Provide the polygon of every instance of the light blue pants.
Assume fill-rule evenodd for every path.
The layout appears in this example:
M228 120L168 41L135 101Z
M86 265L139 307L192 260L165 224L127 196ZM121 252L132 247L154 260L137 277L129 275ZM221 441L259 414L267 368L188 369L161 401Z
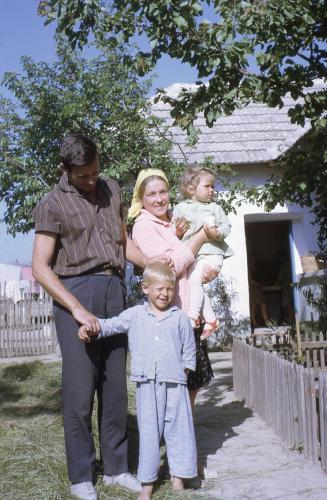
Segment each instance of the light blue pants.
M139 432L139 454L138 479L143 483L153 482L157 479L160 462L160 440L163 434L165 440L170 474L182 478L191 478L197 476L197 455L192 413L187 385L150 380L146 382L137 383L136 396L137 417Z

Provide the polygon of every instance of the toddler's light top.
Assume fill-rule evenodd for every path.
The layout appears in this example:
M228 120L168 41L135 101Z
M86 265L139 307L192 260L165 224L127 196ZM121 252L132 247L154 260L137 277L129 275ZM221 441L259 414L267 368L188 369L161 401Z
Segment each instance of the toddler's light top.
M213 240L202 245L197 255L221 255L225 258L231 257L234 253L230 246L223 240L229 235L231 228L231 224L221 206L216 203L204 203L187 199L176 205L173 211L173 218L183 217L188 221L190 226L184 235L182 241L187 241L194 234L199 231L204 224L216 225L221 235L221 239L217 241Z

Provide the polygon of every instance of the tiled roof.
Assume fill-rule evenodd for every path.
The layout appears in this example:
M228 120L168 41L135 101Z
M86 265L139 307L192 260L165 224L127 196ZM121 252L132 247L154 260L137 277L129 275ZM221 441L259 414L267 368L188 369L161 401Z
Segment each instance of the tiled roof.
M283 99L284 103L284 108L271 108L263 104L250 104L241 109L235 110L232 115L219 118L214 124L212 128L207 127L202 114L193 124L200 133L198 143L193 147L187 146L187 134L179 128L171 126L173 121L170 115L170 106L160 101L152 106L153 113L164 120L170 127L171 138L174 144L173 149L173 155L178 160L185 159L178 145L180 145L189 163L201 162L208 155L212 156L215 162L219 163L242 164L268 162L277 158L299 140L310 128L310 124L306 123L304 127L292 124L287 114L289 109L294 106L295 102L289 95ZM166 88L166 94L177 97L182 87L190 88L194 85L176 83ZM327 87L321 82L317 82L312 90L321 90Z

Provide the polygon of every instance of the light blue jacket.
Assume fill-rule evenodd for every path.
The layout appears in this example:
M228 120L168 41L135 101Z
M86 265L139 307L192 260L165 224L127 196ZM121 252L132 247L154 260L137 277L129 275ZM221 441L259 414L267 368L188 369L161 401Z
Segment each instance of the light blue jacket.
M126 309L117 317L106 319L99 319L101 329L98 338L121 333L128 333L129 348L131 355L131 380L138 382L154 379L159 381L186 384L185 368L195 370L196 359L194 333L190 322L186 315L175 306L170 307L160 319L155 316L147 303Z
M187 241L194 234L199 231L204 224L216 225L221 235L221 239L217 241L211 241L203 244L197 254L198 255L221 255L225 258L232 256L234 252L224 240L229 234L231 229L231 225L221 206L216 203L207 203L199 202L188 199L179 203L174 207L173 214L174 220L178 217L183 217L188 221L190 226L184 235L182 241Z

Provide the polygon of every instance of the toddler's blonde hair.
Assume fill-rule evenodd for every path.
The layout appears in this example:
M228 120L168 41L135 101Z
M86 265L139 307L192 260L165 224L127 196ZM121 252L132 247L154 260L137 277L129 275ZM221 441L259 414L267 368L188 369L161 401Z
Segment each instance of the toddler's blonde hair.
M190 198L189 186L196 187L198 184L202 175L210 173L216 179L216 174L213 170L208 167L203 166L199 165L189 165L184 171L181 177L179 182L180 186L180 192L184 198Z
M161 281L168 281L174 283L176 282L176 274L174 270L167 265L163 263L159 262L155 262L147 265L144 270L143 275L143 283L148 284L152 282L160 280Z

